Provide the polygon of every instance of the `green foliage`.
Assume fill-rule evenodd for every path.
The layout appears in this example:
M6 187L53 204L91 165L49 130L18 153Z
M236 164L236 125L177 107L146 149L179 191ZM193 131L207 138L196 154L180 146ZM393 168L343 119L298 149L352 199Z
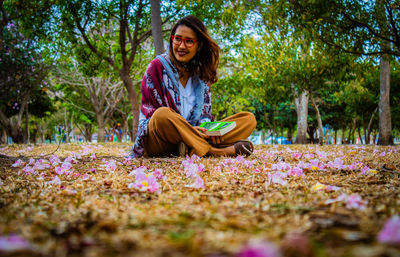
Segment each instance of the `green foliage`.
M260 82L253 80L250 76L243 77L239 74L232 75L234 76L221 79L211 88L213 97L212 98L213 114L217 120L221 119L234 114L241 111L247 110L247 111L255 109L250 105L249 92L250 88Z
M0 72L0 108L4 111L6 116L10 117L18 113L21 107L26 101L29 105L29 111L34 115L41 117L53 111L52 102L46 92L47 86L46 77L48 73L48 68L44 65L40 54L34 41L26 37L19 31L19 27L14 21L10 21L7 26L3 27L2 36L3 40L0 52L1 67Z
M257 129L293 128L297 120L292 98L304 91L309 91L316 101L324 123L336 129L348 126L355 119L366 128L379 100L379 68L375 59L344 54L340 49L357 54L375 54L383 50L382 44L390 39L392 43L387 51L398 56L399 44L396 34L399 29L399 13L393 1L387 1L386 13L374 2L357 0L335 1L309 0L279 1L219 1L180 0L176 1L161 1L161 15L166 36L174 21L186 15L193 14L202 19L222 49L219 72L220 79L212 88L213 114L217 120L241 111L252 111L258 120ZM7 0L2 3L8 14L0 25L2 29L0 84L0 105L8 117L17 114L25 95L29 95L30 99L28 108L33 115L42 117L55 110L51 107L54 100L47 97L47 72L44 63L53 63L53 59L58 66L78 64L78 71L89 77L118 78L125 67L138 96L140 96L139 86L148 63L154 56L150 36L150 2L141 0L129 1L101 1L79 0L43 1ZM55 88L63 93L64 103L56 107L60 109L60 121L53 123L62 122L65 107L69 118L78 124L90 126L95 124L95 116L89 100L89 94L80 88L59 84ZM391 101L393 128L400 131L399 62L394 57L391 61L393 66L391 81ZM127 99L122 99L110 122L123 124L125 120L133 120ZM310 104L308 120L311 127L315 122L315 112ZM388 30L380 29L390 13L393 21ZM120 28L128 25L129 32ZM75 106L84 106L85 111Z
M390 93L391 99L390 106L391 104L391 113L393 128L397 133L399 137L400 133L400 66L398 62L395 64L391 74L391 89Z
M295 0L291 2L291 22L309 31L313 38L317 39L351 53L374 55L385 52L391 55L395 55L400 56L400 43L399 39L400 19L400 15L398 8L394 1L368 1L358 0L336 1L314 0Z

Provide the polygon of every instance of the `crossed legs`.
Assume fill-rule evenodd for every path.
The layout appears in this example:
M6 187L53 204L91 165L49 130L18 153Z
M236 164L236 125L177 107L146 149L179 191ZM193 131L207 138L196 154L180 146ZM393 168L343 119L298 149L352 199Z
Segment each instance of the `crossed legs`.
M177 144L182 141L191 149L190 154L191 155L195 154L199 156L203 156L206 154L232 156L235 154L234 144L238 141L247 138L252 132L256 126L256 121L253 114L248 112L241 112L223 119L223 121L235 121L236 125L235 129L224 135L222 145L214 146L209 143L202 137L200 132L189 124L182 116L170 108L166 107L161 107L155 111L150 120L148 126L148 136L145 142L145 151L148 156L165 156L177 153L176 152Z

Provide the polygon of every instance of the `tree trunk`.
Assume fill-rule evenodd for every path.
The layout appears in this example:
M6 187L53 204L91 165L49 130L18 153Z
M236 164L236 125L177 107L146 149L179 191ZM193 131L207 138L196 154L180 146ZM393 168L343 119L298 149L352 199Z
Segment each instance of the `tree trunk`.
M40 141L43 145L45 142L45 137L43 131L42 123L41 120L43 119L39 119L38 124L38 130Z
M271 108L273 120L272 118L272 144L275 144L276 143L277 131L276 124L276 120L274 119L275 115L275 106L272 106Z
M20 126L15 125L10 128L10 135L13 141L13 143L20 144L24 143L24 139L23 132Z
M2 133L1 138L2 138L1 143L3 144L7 144L8 143L7 140L8 142L7 137L7 133L5 129L2 129Z
M345 138L345 134L346 128L345 126L342 130L342 137L341 142L342 144L346 144L347 143Z
M360 141L361 144L365 144L363 142L363 138L361 134L361 126L360 124L357 128L358 132L358 134Z
M337 131L335 128L334 133L334 144L338 144L337 139Z
M29 144L30 143L30 139L29 122L29 113L28 106L30 105L26 104L25 111L25 140L24 139L25 144Z
M123 141L127 141L126 138L127 140L126 136L128 131L129 126L128 125L128 118L125 118L123 122L123 138L122 136L123 140L122 138Z
M105 140L105 124L103 115L100 113L101 114L96 114L97 121L98 127L98 136L97 138L98 142L104 142Z
M136 136L138 127L139 111L139 105L137 96L136 91L134 87L133 82L129 75L129 71L125 70L127 69L122 68L119 73L124 85L128 92L129 98L129 100L131 104L131 108L133 116L132 123L132 130L130 135L131 141L135 141Z
M0 122L3 127L9 136L12 138L13 142L18 144L24 142L24 134L21 127L23 118L23 114L28 101L28 97L26 95L23 99L20 109L17 115L13 117L8 118L0 108Z
M152 33L155 49L155 55L157 55L161 54L165 52L164 47L162 30L162 26L160 10L160 0L151 0L151 19Z
M363 139L365 144L369 144L369 142L367 138L367 127L365 123L365 120L363 120Z
M308 107L308 96L306 92L304 90L304 92L294 99L296 109L297 117L297 133L295 141L296 144L306 144L307 142L307 127Z
M390 107L390 56L387 54L382 54L380 57L380 88L379 111L379 132L378 145L388 145L393 144L392 131L392 125ZM376 20L379 26L381 32L386 38L390 34L389 29L391 25L390 21L393 17L388 17L386 9L387 1L383 0L376 0ZM381 41L380 44L381 48L383 51L387 50L391 48L390 42L386 41Z
M368 140L369 141L365 141L368 142L369 145L370 141L370 137L372 130L372 126L374 117L378 109L378 107L377 107L372 114L369 122L367 130L367 134L366 136Z
M289 126L287 132L287 140L291 142L292 144L293 140L293 127Z
M313 105L316 112L318 127L318 135L319 133L318 141L320 145L323 145L324 143L324 135L322 121L318 106L316 104L313 97L310 92L310 98L312 105Z
M389 145L393 144L392 131L392 126L390 108L390 64L388 56L383 55L381 56L380 73L380 89L379 112L379 132L378 145Z
M353 123L351 129L351 134L349 134L350 140L351 138L351 143L354 144L355 144L355 133L357 122L357 118L353 118Z
M87 142L91 142L92 140L92 135L91 131L92 129L92 125L90 124L86 124L84 127L85 131L84 135Z

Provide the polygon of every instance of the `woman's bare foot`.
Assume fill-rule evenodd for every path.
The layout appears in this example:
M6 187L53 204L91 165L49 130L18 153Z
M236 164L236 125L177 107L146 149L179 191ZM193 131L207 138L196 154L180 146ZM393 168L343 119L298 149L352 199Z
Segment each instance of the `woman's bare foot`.
M219 148L211 147L211 148L208 153L208 154L216 156L235 156L235 150L234 145L223 148Z

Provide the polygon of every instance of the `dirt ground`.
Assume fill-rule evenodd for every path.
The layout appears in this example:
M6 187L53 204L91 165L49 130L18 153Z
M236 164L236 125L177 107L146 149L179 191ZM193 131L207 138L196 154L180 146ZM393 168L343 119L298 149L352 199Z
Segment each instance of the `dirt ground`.
M130 146L126 144L109 143L105 144L62 144L58 149L56 145L20 145L0 146L0 247L0 256L259 256L400 256L400 220L400 146L364 146L356 145L336 146L298 145L280 146L262 145L256 146L255 154L247 158L176 158L151 158L129 159L125 158ZM398 228L397 232L389 229Z

